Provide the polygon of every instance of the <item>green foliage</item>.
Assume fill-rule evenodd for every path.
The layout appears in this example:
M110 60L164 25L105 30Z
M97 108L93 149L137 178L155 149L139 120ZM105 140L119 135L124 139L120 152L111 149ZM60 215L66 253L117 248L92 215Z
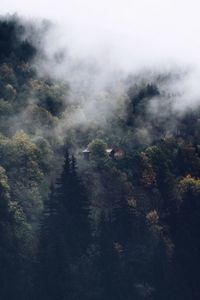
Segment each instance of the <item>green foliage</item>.
M39 101L39 106L40 106L45 109L53 115L55 116L59 116L63 111L64 107L64 100L63 102L64 97L66 97L67 90L65 89L69 89L65 86L64 87L58 84L54 84L50 82L39 80L34 79L29 81L29 85L33 94Z
M180 180L178 186L178 212L176 220L175 241L176 250L175 254L175 258L177 261L177 265L180 278L182 281L182 274L186 274L188 281L188 289L194 299L198 299L200 281L197 275L200 261L199 257L200 245L199 237L200 231L200 204L199 200L200 192L200 180L192 177L189 175Z
M14 56L15 59L21 61L27 61L31 59L34 55L36 51L35 47L27 40L21 40L18 34L19 32L22 36L25 32L25 27L22 26L17 18L14 18L10 19L6 18L1 21L0 26L0 41L1 39L0 48L0 60L9 60L10 57Z
M178 185L178 192L180 199L182 199L188 194L190 194L198 199L198 198L200 195L200 179L196 179L192 177L190 176L192 175L187 175L187 176L180 180L179 184Z
M200 147L199 143L200 115L199 108L177 117L173 111L171 104L173 97L167 97L167 91L163 92L163 83L168 80L172 80L173 75L147 76L148 80L143 78L128 79L124 86L130 90L121 100L119 107L107 122L102 110L97 117L102 123L94 121L91 126L81 128L75 125L72 116L86 104L81 102L73 103L68 96L69 86L66 82L56 81L45 76L38 76L31 61L39 51L40 35L30 23L27 27L21 24L18 18L3 18L0 22L0 283L0 298L7 300L19 299L24 300L62 300L66 299L103 300L186 299L199 300L200 230ZM110 159L107 150L107 145L122 149L126 155L120 160ZM102 105L109 104L112 110L111 92L99 94ZM63 165L63 132L70 152L77 154L77 158L66 153ZM87 144L91 160L84 162L79 153ZM63 120L69 125L67 132L63 131ZM156 107L159 113L151 110Z
M91 152L91 156L92 160L93 160L100 163L104 161L104 160L108 158L108 155L106 151L107 147L106 143L103 140L99 139L95 139L97 140L93 140L88 146L88 150Z
M0 114L1 118L6 116L10 116L13 115L14 112L13 109L12 105L9 102L2 99L0 99Z

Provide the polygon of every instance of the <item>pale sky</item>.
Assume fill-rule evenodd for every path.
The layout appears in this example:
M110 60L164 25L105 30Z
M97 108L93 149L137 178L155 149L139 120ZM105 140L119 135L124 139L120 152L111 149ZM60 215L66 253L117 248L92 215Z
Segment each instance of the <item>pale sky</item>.
M166 65L170 63L200 65L200 0L82 0L36 0L32 1L18 0L1 0L0 5L0 11L2 15L6 13L22 15L28 18L46 18L54 21L60 24L60 31L57 43L69 45L75 54L85 56L96 53L96 55L109 56L112 63L118 63L120 67L126 68L139 65L161 64Z

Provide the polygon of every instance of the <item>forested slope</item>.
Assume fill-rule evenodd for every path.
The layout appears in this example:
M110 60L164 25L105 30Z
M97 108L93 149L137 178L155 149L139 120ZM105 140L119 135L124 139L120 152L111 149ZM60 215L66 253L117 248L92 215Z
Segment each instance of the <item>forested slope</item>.
M171 74L158 74L140 79L130 76L124 83L126 90L125 112L123 116L116 114L111 115L109 122L88 124L84 128L76 124L65 128L64 120L83 104L70 102L70 80L55 80L50 76L39 74L35 62L39 56L43 56L41 41L46 30L38 30L34 25L21 22L18 18L1 18L0 25L0 283L0 298L6 300L18 299L57 300L67 299L106 300L153 299L157 300L182 299L200 299L200 281L199 276L200 256L200 113L199 106L177 115L172 106L173 96L163 89L164 83L174 79ZM105 150L109 148L122 149L124 156L111 158ZM90 151L89 160L85 160L82 152L87 146ZM152 106L156 103L157 111L152 113Z

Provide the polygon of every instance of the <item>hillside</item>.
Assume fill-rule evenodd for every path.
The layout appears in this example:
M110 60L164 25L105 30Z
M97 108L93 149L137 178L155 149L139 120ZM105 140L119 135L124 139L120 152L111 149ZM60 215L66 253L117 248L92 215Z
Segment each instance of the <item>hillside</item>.
M94 109L88 99L88 90L83 96L79 90L74 98L70 78L60 79L38 71L38 60L47 61L42 46L42 40L48 30L46 23L39 29L31 23L22 22L18 17L0 19L0 283L0 299L73 300L77 299L94 300L153 300L182 300L187 299L198 300L200 296L200 280L198 274L200 263L200 130L200 106L178 113L173 105L176 95L166 87L178 77L172 73L164 74L160 73L131 75L120 81L119 86L113 86L99 92L94 100L98 109ZM110 157L107 149L121 149L123 156ZM89 158L85 159L82 151L88 147L90 153ZM86 122L80 118L85 113Z

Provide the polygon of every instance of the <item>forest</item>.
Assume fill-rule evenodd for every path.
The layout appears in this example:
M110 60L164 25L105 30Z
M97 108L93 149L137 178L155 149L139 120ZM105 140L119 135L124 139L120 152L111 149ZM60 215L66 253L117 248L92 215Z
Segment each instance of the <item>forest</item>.
M99 119L84 126L73 122L74 112L80 110L84 100L70 101L71 90L69 78L61 80L38 72L36 61L38 57L45 61L45 55L41 47L44 32L33 25L22 23L18 17L5 17L0 19L0 299L5 300L175 300L200 299L200 142L200 105L181 114L177 114L172 105L174 95L167 90L167 82L173 81L176 76L162 73L131 75L123 82L125 89L123 115L121 105L109 116L109 120L99 122L103 110L99 112ZM121 151L121 155L110 155L108 149ZM150 111L155 102L158 108L156 114ZM86 159L83 152L85 148L89 153ZM105 95L109 98L112 90ZM162 115L158 115L160 111L166 111Z

